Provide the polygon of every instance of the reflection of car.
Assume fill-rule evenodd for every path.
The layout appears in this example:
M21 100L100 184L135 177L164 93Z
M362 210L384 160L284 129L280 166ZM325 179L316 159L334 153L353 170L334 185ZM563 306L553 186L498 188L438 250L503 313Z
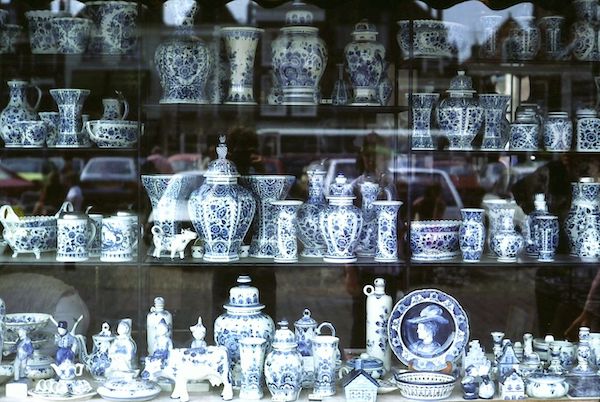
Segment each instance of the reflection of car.
M180 154L176 154L169 157L168 160L175 174L183 171L198 170L203 171L206 167L204 161L201 154L185 153Z
M398 199L406 203L410 196L411 203L418 198L423 196L428 188L434 185L439 185L441 190L441 194L446 207L443 219L460 219L460 209L463 208L463 201L458 191L449 174L441 169L420 167L409 167L399 164L399 166L392 166L389 170L393 175L398 195ZM356 160L353 158L342 158L326 160L325 165L327 172L324 184L326 194L327 190L337 174L342 172L350 181L359 176L356 167ZM410 194L407 193L410 188Z
M85 201L85 205L93 205L104 208L123 208L136 201L138 186L138 168L134 159L129 157L94 157L88 161L81 173L80 180L80 185L82 189Z
M36 186L32 182L22 178L18 175L4 166L0 164L0 199L4 202L8 202L13 203L17 199L25 192L34 190Z
M2 158L1 163L6 167L16 173L21 177L32 182L43 182L43 175L47 173L48 163L52 163L60 173L64 169L66 162L62 157L52 157L48 158L40 157L19 157L17 158ZM71 160L72 166L76 173L80 172L83 166L83 160L79 158L74 158Z

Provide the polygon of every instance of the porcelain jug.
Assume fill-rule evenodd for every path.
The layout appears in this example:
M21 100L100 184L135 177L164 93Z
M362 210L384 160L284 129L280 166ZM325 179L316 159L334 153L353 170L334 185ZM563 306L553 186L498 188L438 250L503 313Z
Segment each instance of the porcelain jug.
M7 82L9 89L9 101L7 105L0 114L0 134L5 143L10 143L15 142L10 140L11 135L15 130L14 125L17 121L30 120L37 120L38 117L36 112L42 97L42 90L36 86L32 86L28 81L12 80ZM27 100L27 88L32 87L37 91L37 99L32 107Z
M322 257L325 249L324 239L319 228L319 215L326 206L326 202L323 192L323 184L326 172L321 164L307 171L308 181L308 199L299 209L297 215L297 221L298 237L304 247L300 255L306 257Z
M376 278L373 285L366 285L363 289L363 293L367 296L366 309L366 354L382 361L386 371L391 370L391 350L388 341L387 324L392 308L392 297L385 293L385 280L382 278Z
M129 111L129 105L127 101L123 98L102 98L103 110L103 114L101 118L103 120L125 120L128 115Z
M79 358L86 366L88 372L96 379L104 379L106 370L110 365L110 360L108 355L108 351L111 344L115 337L111 332L109 324L104 321L100 332L92 336L93 348L89 355L87 351L84 340L81 338L80 347Z
M339 339L336 335L335 329L331 323L325 322L318 326L313 342L314 374L315 377L314 382L313 394L322 397L334 396L336 392L337 368L337 363ZM322 328L329 328L331 335L326 335L322 334Z

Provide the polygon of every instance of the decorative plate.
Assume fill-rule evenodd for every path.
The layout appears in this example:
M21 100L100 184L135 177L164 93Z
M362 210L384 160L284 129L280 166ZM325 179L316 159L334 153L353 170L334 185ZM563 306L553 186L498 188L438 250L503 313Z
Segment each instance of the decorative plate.
M139 379L113 379L107 381L97 389L98 394L103 398L112 401L146 401L154 398L162 391L159 385L153 382Z
M87 393L74 395L56 395L40 392L33 390L29 390L29 395L34 397L37 399L59 402L70 401L85 401L90 399L98 393L95 390Z
M469 339L469 327L467 315L455 299L443 292L435 289L415 290L402 298L393 308L388 323L388 339L393 352L402 363L421 371L437 371L445 368L448 362L453 362L460 357Z

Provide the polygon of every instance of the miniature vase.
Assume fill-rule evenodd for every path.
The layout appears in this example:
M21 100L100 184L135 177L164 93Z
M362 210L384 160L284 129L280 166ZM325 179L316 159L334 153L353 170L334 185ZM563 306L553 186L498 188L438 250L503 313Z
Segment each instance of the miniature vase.
M363 221L361 210L353 205L354 197L351 186L347 181L346 177L340 174L330 188L330 194L328 197L329 205L321 213L319 217L319 224L327 249L326 253L323 259L325 262L338 263L350 263L356 261L355 249L358 243Z
M42 94L41 89L33 85L37 92L37 99L33 107L27 102L27 88L32 87L28 82L19 80L11 80L7 82L9 89L9 101L7 105L0 114L0 135L5 143L10 144L19 142L14 138L15 129L14 125L17 121L30 120L37 120L38 117L36 112L40 102Z
M323 192L323 183L326 173L322 166L307 171L308 181L308 200L300 206L297 215L297 222L298 237L304 247L300 255L306 257L323 257L325 246L323 237L319 227L319 215L326 206L326 202Z
M385 55L385 47L380 43L376 41L378 33L375 26L366 20L363 20L355 25L354 30L351 34L353 40L344 47L344 53L347 67L353 88L353 98L352 105L365 106L379 106L380 102L377 95L377 88L383 75Z
M546 16L541 18L539 24L542 31L542 48L544 56L548 60L561 60L566 59L567 54L565 50L562 36L564 35L564 24L565 18L562 16L554 15L552 16Z
M577 255L582 261L589 262L597 262L600 258L600 213L592 213L586 216L585 228L578 238L576 246L576 251Z
M261 311L265 306L259 302L259 290L252 286L250 277L241 275L237 278L237 286L230 288L228 303L223 306L227 310L214 321L214 339L216 344L227 348L231 364L232 381L235 386L240 386L241 382L240 351L239 342L241 338L256 337L265 339L267 343L267 349L269 349L274 336L275 328L272 319Z
M303 359L303 371L302 388L312 388L314 381L314 372L313 353L312 342L316 334L316 330L319 324L311 317L311 313L309 309L304 309L302 317L294 323L295 332L294 331L298 349Z
M541 46L540 39L540 30L535 24L535 17L529 16L523 16L519 17L515 17L516 25L509 30L509 35L511 46L510 50L514 59L520 61L524 61L533 60L539 51Z
M327 65L327 51L324 41L318 37L318 28L311 26L313 19L313 13L305 8L305 4L299 0L294 0L291 10L286 13L286 26L280 29L280 34L272 43L272 61L275 74L283 92L283 104L292 105L312 105L317 104L319 83Z
M138 15L138 3L134 1L94 1L88 3L82 13L83 16L92 20L93 24L90 35L90 42L88 47L88 51L94 54L121 55L131 55L135 53L138 43L138 29L137 25Z
M462 222L459 231L459 244L463 257L463 261L468 262L477 262L480 260L484 250L485 238L485 227L483 222L484 214L484 210L476 208L463 208L461 210Z
M436 93L414 93L410 95L410 100L412 104L412 133L411 142L413 150L433 150L435 147L431 133L431 119L433 108L437 103L440 95Z
M256 208L256 204L250 192L237 183L239 175L234 164L226 158L227 150L223 135L217 148L218 159L211 162L205 174L206 183L190 194L188 205L188 211L194 227L199 235L204 241L204 253L203 257L204 261L225 262L238 260L242 242L251 224Z
M314 381L313 394L322 397L327 397L335 395L336 391L337 369L337 365L339 338L335 336L335 329L331 323L325 322L317 326L316 335L313 340L313 353L315 377ZM321 334L323 328L329 328L331 335L325 335Z
M287 321L281 321L273 339L272 350L266 355L264 370L265 378L267 386L274 400L285 402L296 400L302 387L302 357L297 349L297 345L293 332L289 330Z
M600 213L600 183L597 183L594 178L580 178L578 182L571 183L572 189L572 198L570 210L564 222L564 229L567 235L569 242L569 248L571 255L577 256L577 246L580 236L584 231L587 225L586 220L589 215Z
M497 39L498 35L498 29L503 21L503 17L499 15L484 15L480 17L484 41L480 47L479 56L484 59L495 59L498 55L498 43Z
M481 150L503 150L507 142L508 133L506 131L506 127L508 123L506 119L506 110L511 96L496 94L481 94L479 97L479 103L483 110L484 116L484 131Z
M521 151L539 151L539 134L540 126L534 114L527 111L521 112L518 111L515 121L510 124L509 145L510 150Z
M338 77L334 84L334 85L331 97L332 101L332 105L337 105L335 106L343 105L347 105L349 102L349 98L347 85L344 79L344 65L345 64L341 63L336 64L338 71Z
M547 215L539 215L534 217L534 226L535 228L533 232L535 248L537 252L538 261L543 262L552 262L558 246L559 236L559 225L557 216Z
M357 185L361 196L361 203L362 227L360 233L356 250L358 256L370 257L374 256L377 245L378 223L376 209L373 204L377 199L380 189L379 184L370 177L364 177L366 178Z
M373 285L366 285L363 289L363 293L367 296L366 309L366 353L370 356L381 360L386 371L391 370L391 350L388 342L387 325L392 308L393 298L385 293L385 280L382 278L376 278Z
M591 109L577 110L576 133L576 150L579 152L598 152L600 149L600 139L596 134L600 129L600 119L596 110Z
M172 338L172 314L164 308L165 304L164 298L160 297L154 297L154 303L146 317L147 339L147 348L148 356L152 356L156 349L156 338L158 326L162 319L167 326L168 330L166 337Z
M281 200L277 201L272 201L271 205L275 207L274 213L276 218L276 246L274 260L277 263L292 263L298 261L297 232L297 212L302 203L301 201L291 200Z
M375 210L377 223L376 228L376 238L375 261L384 262L393 262L398 261L398 223L397 216L402 203L401 201L374 201L373 206Z
M449 150L472 150L471 144L478 132L483 122L483 110L474 95L477 92L473 89L471 77L465 75L465 71L458 71L458 75L452 79L448 91L449 97L440 102L437 110L438 124L446 136L449 142Z
M264 365L267 343L265 339L261 338L248 337L240 339L240 358L241 384L239 397L243 400L247 399L254 400L262 399L263 395L264 371Z
M524 223L525 223L522 228L522 232L525 242L525 250L528 255L533 256L538 256L538 250L535 242L537 226L536 218L539 216L549 215L544 193L535 194L534 203L534 209L528 216Z
M274 258L277 246L275 209L270 202L285 199L289 191L295 180L295 176L285 175L251 175L242 177L242 183L246 188L250 189L256 202L256 217L253 226L253 233L250 248L250 256L260 258Z
M220 30L224 39L230 66L230 83L228 95L225 103L238 104L255 104L253 92L253 77L255 56L257 45L261 35L264 30L251 27L225 27Z
M91 91L84 89L51 89L50 93L54 99L58 106L60 118L56 146L61 147L78 147L87 146L86 138L82 134L83 125L82 114L83 104Z
M573 135L573 125L567 112L549 112L543 126L543 139L545 150L552 152L562 152L569 151L571 147Z
M499 214L498 220L499 226L497 232L492 234L490 246L491 250L496 254L499 262L514 262L524 245L523 236L516 231L514 225L514 220L515 208L503 208L498 210Z

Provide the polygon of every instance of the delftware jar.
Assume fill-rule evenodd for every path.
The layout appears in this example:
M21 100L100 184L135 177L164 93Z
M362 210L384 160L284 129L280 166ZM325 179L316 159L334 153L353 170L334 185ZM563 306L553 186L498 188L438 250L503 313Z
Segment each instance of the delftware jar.
M366 353L374 358L381 360L383 365L388 372L391 368L391 350L388 341L387 324L392 308L393 298L385 293L385 280L382 278L376 278L373 285L366 285L363 289L363 293L367 296L366 309Z
M540 126L536 117L536 115L529 111L517 111L516 118L514 122L510 124L510 133L509 146L511 150L520 151L535 151L539 150L539 134Z
M276 225L276 246L274 260L277 263L292 263L298 261L297 232L296 228L297 224L297 220L296 216L298 208L302 205L302 202L297 200L279 200L270 202L275 207Z
M549 215L540 215L535 217L534 218L534 225L535 229L533 233L535 248L537 253L538 261L545 262L550 262L554 260L554 255L558 246L559 236L559 224L557 216Z
M227 152L224 136L221 136L221 142L217 147L218 158L210 163L205 175L206 183L191 193L188 204L188 211L194 227L204 241L204 261L225 262L238 260L242 241L250 226L256 208L254 199L249 191L241 186L237 182L239 175L234 164L226 158Z
M570 210L564 222L564 229L567 235L569 242L569 247L571 255L577 256L577 246L579 238L586 228L586 220L589 215L600 213L600 183L596 182L596 179L591 177L582 177L576 182L571 183L572 189L572 198Z
M437 111L438 123L449 141L449 150L472 150L471 144L478 132L483 122L483 110L474 96L476 92L473 88L471 77L467 76L464 71L458 71L458 75L452 78L449 89L445 91L449 94L449 97L440 101Z
M600 150L600 139L597 134L600 130L600 117L598 117L597 111L592 109L577 110L576 131L576 150L579 152L596 152Z
M257 400L263 398L264 364L266 352L266 340L262 338L254 338L250 337L240 339L240 362L242 378L239 397L243 400L248 399Z
M272 318L260 311L266 307L259 302L259 290L252 286L250 277L242 275L237 278L237 286L230 288L228 303L223 306L227 311L216 319L214 325L214 338L216 344L227 348L231 364L232 380L234 385L239 386L241 382L239 340L248 337L257 337L265 339L269 348L274 336L275 328Z
M319 324L311 317L311 313L309 309L304 309L303 316L294 323L295 332L295 338L297 343L297 347L303 359L303 377L302 384L303 388L307 388L312 387L314 380L314 370L313 357L312 342L316 334L316 330Z
M302 357L298 351L294 333L288 329L288 321L281 321L273 339L272 351L267 354L264 373L267 386L274 399L282 402L293 401L297 399L302 387Z
M357 255L363 257L373 257L375 253L377 238L377 216L376 209L373 203L377 200L380 190L379 184L374 177L368 176L363 176L365 179L357 184L358 190L361 196L361 214L363 219L358 242L356 249Z
M7 105L0 114L0 134L6 144L19 142L12 138L14 135L14 122L25 120L37 120L38 118L36 111L40 102L42 94L41 89L32 85L26 81L18 80L11 80L7 82L9 89L9 101ZM32 86L37 92L37 100L32 107L27 100L27 89Z
M343 174L336 176L335 182L330 187L330 193L328 197L329 205L326 209L321 212L319 219L320 229L327 247L327 251L323 259L325 262L338 263L350 263L356 261L355 249L359 238L363 220L361 211L352 204L355 197L352 193L352 188Z
M297 215L297 221L298 237L304 247L301 253L302 257L322 257L325 249L324 239L319 227L319 215L326 206L325 197L323 193L323 184L326 173L322 165L318 165L307 171L308 181L308 196L307 201L300 206Z
M335 329L331 323L325 322L318 326L315 337L313 340L313 353L315 376L313 394L322 397L332 396L336 394L337 364L339 339L336 335ZM323 328L329 328L330 335L323 334Z
M485 240L485 227L483 222L484 216L484 210L477 208L461 208L462 222L459 231L459 244L463 257L463 261L468 262L476 262L480 260L484 250Z
M524 245L523 236L515 230L514 219L515 209L512 207L507 207L499 209L499 218L498 216L499 226L496 232L492 234L490 246L491 250L496 254L499 262L514 262Z
M573 136L573 125L567 112L548 112L547 117L544 123L543 132L543 139L545 150L552 152L562 152L570 150Z
M577 255L582 261L591 262L597 262L600 258L600 213L593 213L586 216L585 229L579 236L577 241L576 248Z
M286 26L280 29L280 34L272 43L272 60L274 72L283 92L283 104L292 105L313 105L317 103L320 80L326 68L328 55L325 43L318 36L318 28L311 26L313 22L313 14L301 0L294 0L291 10L286 13Z
M385 47L380 43L376 41L378 33L374 24L370 23L365 19L355 25L354 30L351 34L353 40L343 48L349 75L352 83L354 94L352 105L363 106L377 106L381 104L377 98L377 87L381 80L384 71Z

